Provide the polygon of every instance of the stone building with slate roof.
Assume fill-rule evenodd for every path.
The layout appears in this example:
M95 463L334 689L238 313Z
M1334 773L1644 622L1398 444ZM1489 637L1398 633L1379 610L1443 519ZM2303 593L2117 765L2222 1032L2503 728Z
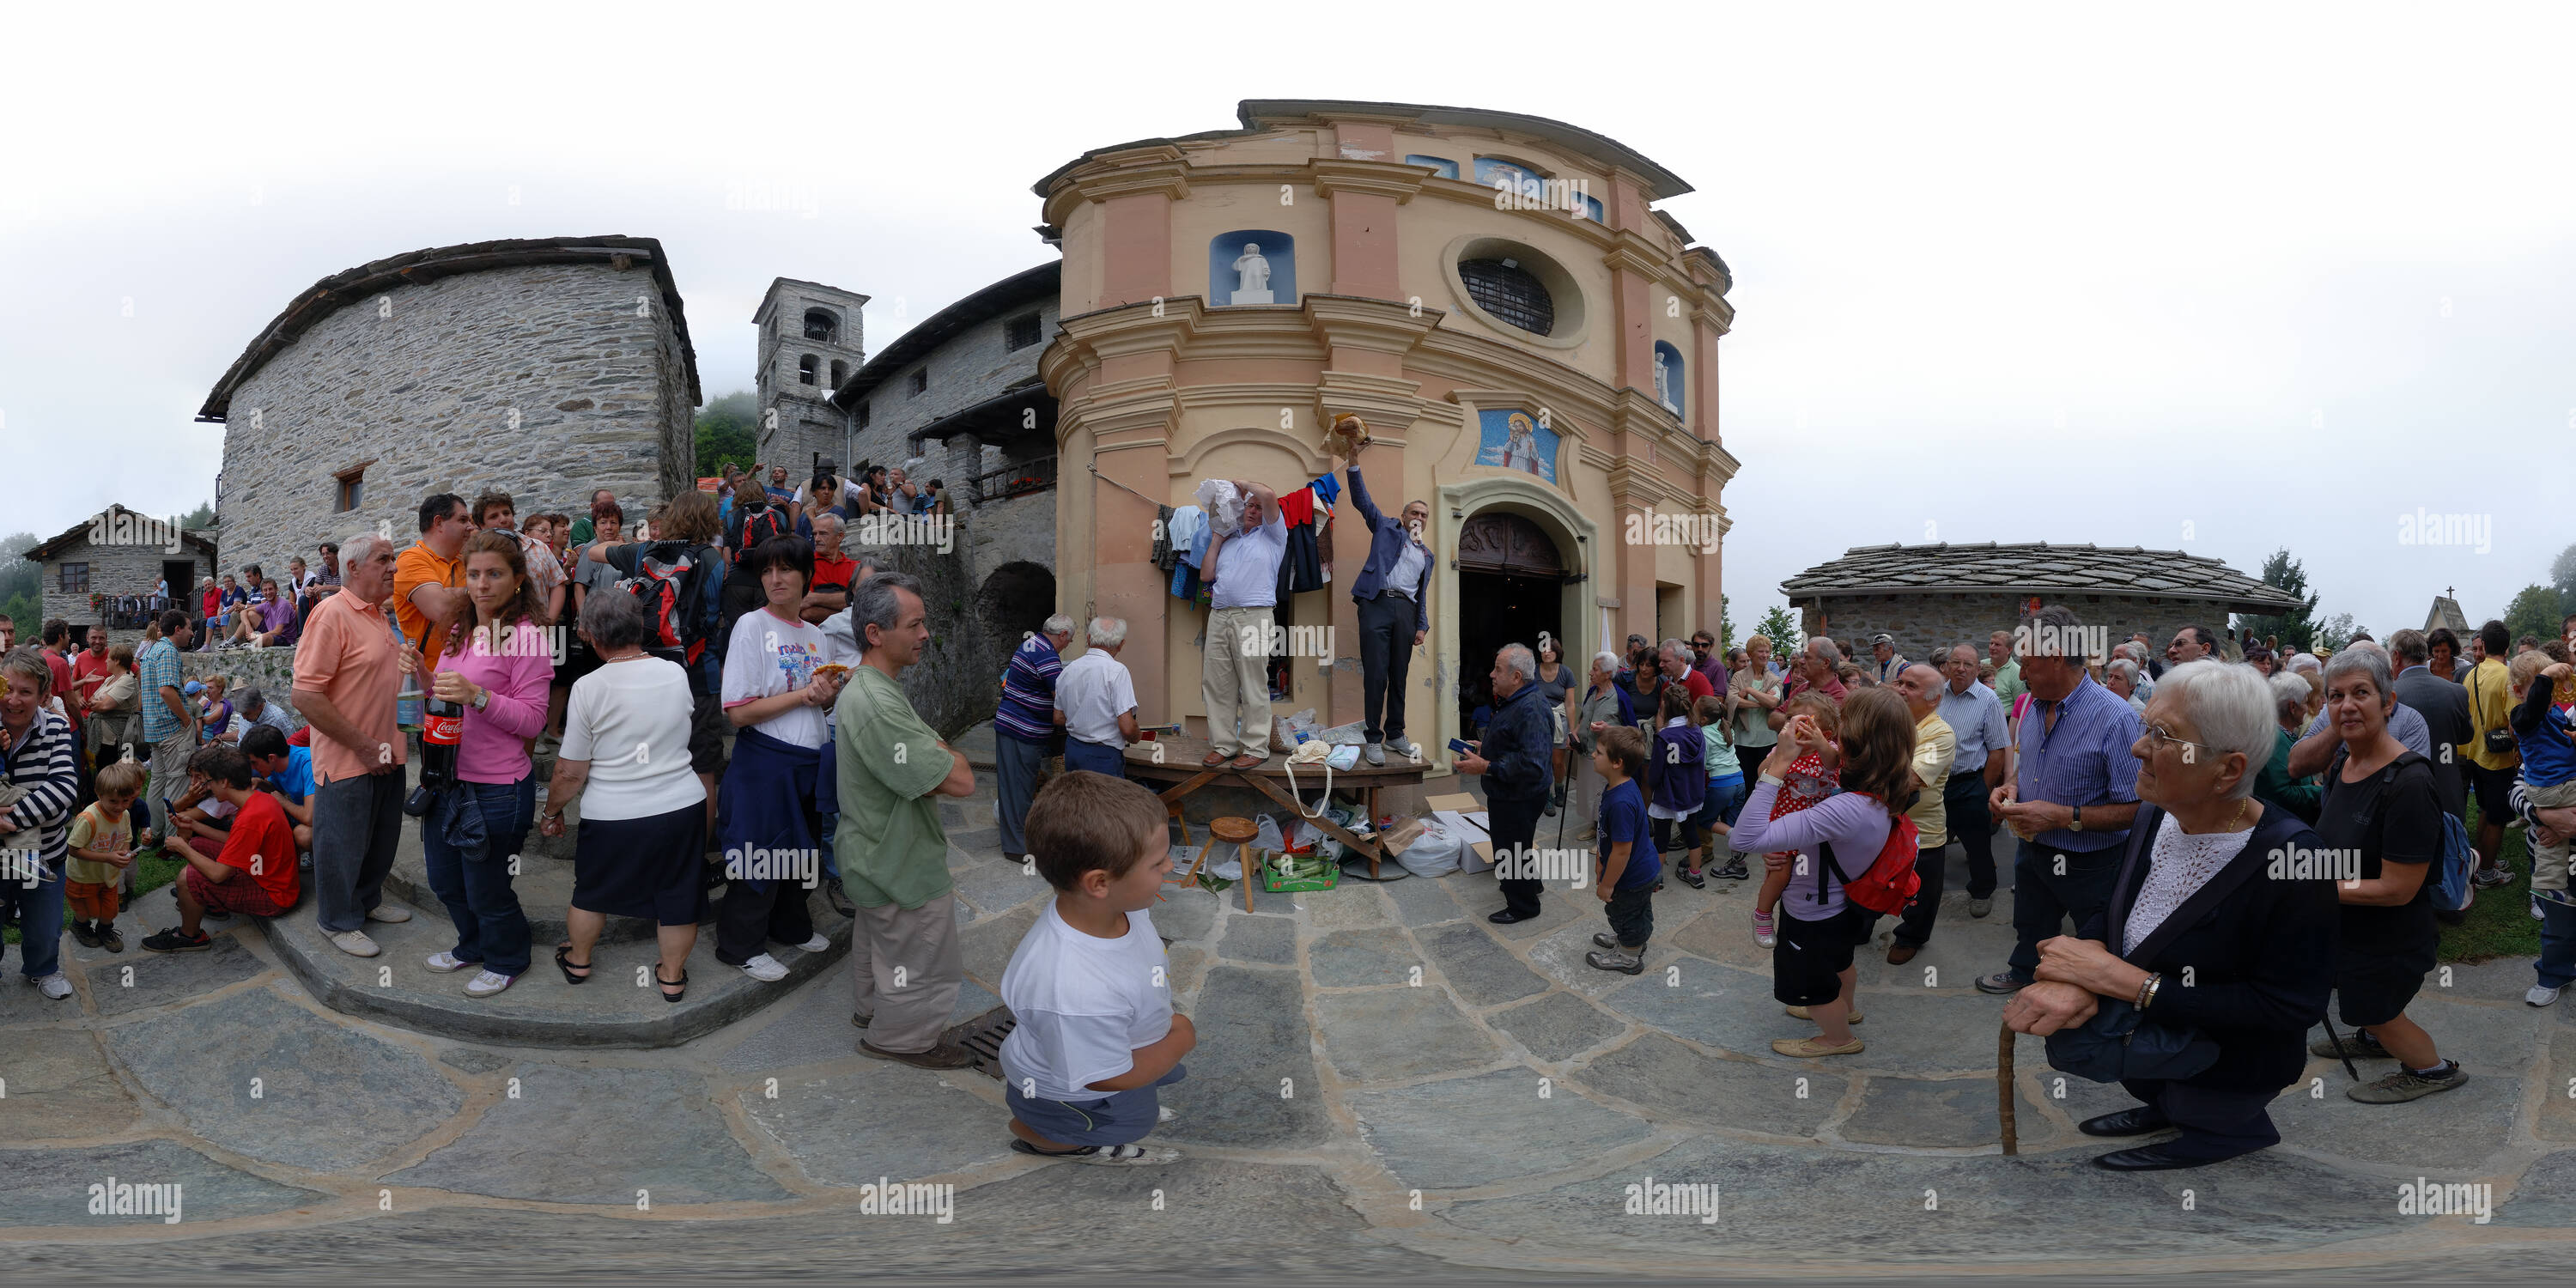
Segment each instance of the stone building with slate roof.
M2160 648L2181 625L2198 624L2224 635L2231 613L2272 614L2296 610L2300 601L2213 558L2136 547L1991 543L1876 546L1850 548L1843 557L1808 569L1781 584L1807 632L1841 639L1891 633L1902 655L1926 659L1934 648L1964 642L1983 643L1992 630L2008 629L2037 604L2064 603L2085 625L2104 627L2113 643L2145 630Z

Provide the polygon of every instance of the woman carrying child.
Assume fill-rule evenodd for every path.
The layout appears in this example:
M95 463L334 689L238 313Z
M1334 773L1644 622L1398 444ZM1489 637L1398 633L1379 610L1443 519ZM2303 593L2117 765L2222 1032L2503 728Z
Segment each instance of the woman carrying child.
M1834 742L1839 728L1840 708L1833 698L1812 688L1782 705L1789 716L1808 715L1824 737L1824 745L1796 755L1784 778L1784 786L1771 803L1767 817L1775 820L1813 807L1841 791L1837 777L1840 753ZM1758 946L1771 949L1777 943L1775 913L1790 876L1789 860L1796 858L1794 852L1785 850L1769 856L1751 919ZM1730 845L1742 845L1741 835L1731 835ZM1753 803L1749 798L1743 808L1749 810Z

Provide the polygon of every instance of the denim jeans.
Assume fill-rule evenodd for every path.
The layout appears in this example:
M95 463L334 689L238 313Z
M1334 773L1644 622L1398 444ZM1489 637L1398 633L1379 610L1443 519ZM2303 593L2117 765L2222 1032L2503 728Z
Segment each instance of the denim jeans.
M15 917L21 933L22 969L27 978L37 981L60 971L60 944L65 914L64 877L58 872L45 874L32 889L19 880L0 881L0 909Z
M2543 914L2540 957L2534 962L2538 985L2544 987L2563 987L2576 982L2576 905L2545 898L2538 902Z
M534 778L532 774L512 784L461 782L455 787L483 812L487 841L481 853L467 853L450 846L435 829L423 828L423 843L429 884L448 912L458 934L454 957L501 975L516 976L528 970L531 957L531 930L512 885L511 862L521 853L534 820Z

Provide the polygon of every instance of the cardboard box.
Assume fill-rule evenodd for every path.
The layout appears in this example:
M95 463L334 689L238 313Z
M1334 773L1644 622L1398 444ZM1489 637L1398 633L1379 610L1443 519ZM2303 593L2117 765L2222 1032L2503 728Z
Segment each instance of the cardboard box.
M1423 803L1424 809L1429 811L1444 810L1453 810L1463 813L1481 813L1487 808L1473 796L1465 793L1449 793L1438 795L1425 796Z

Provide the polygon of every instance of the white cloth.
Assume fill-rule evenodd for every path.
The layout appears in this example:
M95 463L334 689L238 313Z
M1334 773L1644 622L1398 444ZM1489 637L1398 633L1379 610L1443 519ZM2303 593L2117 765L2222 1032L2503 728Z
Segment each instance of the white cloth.
M826 664L858 665L863 658L863 648L857 638L850 609L846 608L826 619L821 628L827 641Z
M1239 529L1244 499L1230 481L1217 479L1203 480L1194 494L1214 533L1230 533Z
M1055 707L1065 713L1067 734L1082 741L1122 749L1128 744L1119 731L1118 717L1137 708L1131 672L1105 650L1093 646L1064 666L1055 683Z
M1182 554L1182 561L1195 566L1198 553L1207 534L1208 522L1204 513L1197 506L1184 506L1176 510L1167 525L1167 535L1174 550Z
M1202 572L1217 582L1211 598L1212 609L1276 607L1279 569L1285 553L1286 529L1282 516L1274 507L1266 523L1250 532L1235 531L1218 547L1211 537L1212 562L1219 566Z
M722 676L721 703L726 708L804 688L831 649L823 629L811 624L783 619L765 607L739 618L732 634ZM766 735L797 746L820 749L826 740L828 721L822 708L801 704L754 726Z
M1133 1051L1161 1040L1170 1031L1172 1015L1166 953L1148 912L1129 912L1127 933L1116 939L1100 939L1067 925L1052 898L1012 955L1001 980L1001 997L1018 1022L999 1050L1005 1079L1032 1099L1094 1101L1108 1094L1088 1085L1119 1076L1133 1068Z
M2126 953L2154 932L2178 907L2209 882L2244 847L2254 830L2250 825L2239 831L2195 835L2184 833L2177 819L2165 814L2151 848L2150 869L2124 926L2121 952Z
M1424 599L1423 579L1428 563L1428 552L1419 541L1409 538L1395 566L1387 575L1385 583L1387 588L1397 590L1420 602Z
M607 821L650 817L703 801L706 791L692 769L689 741L693 708L686 673L678 663L649 656L604 664L573 683L568 699L560 759L589 762L589 776L578 801L582 818Z

